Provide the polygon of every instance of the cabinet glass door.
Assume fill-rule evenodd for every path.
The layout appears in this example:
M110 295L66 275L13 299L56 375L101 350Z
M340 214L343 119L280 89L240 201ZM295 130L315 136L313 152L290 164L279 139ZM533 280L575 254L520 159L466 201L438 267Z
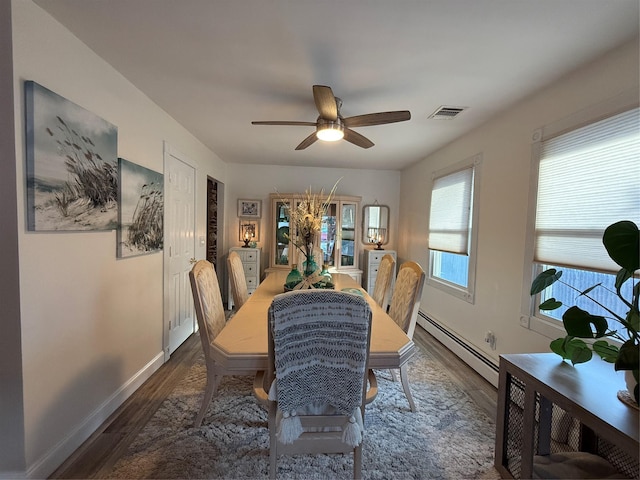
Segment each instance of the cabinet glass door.
M289 257L291 254L290 243L288 238L290 231L288 210L286 202L280 201L276 201L274 214L275 222L275 227L274 258L274 265L289 265Z
M340 266L352 266L356 265L355 252L355 234L357 205L354 203L341 203L340 233L339 237L340 245Z
M323 216L322 220L320 240L320 247L323 252L323 262L331 267L336 265L336 260L334 254L336 249L337 217L337 204L331 203L328 207L326 214Z

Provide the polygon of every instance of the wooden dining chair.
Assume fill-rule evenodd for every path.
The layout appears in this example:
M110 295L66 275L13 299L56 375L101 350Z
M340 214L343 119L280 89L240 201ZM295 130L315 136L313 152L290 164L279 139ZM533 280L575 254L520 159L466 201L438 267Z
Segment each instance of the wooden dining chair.
M388 314L403 330L407 335L412 340L415 328L425 280L425 272L417 262L409 261L404 263L400 266L391 300ZM408 400L412 412L416 412L416 406L411 394L407 375L408 365L405 363L400 369L400 375L404 392Z
M244 267L241 259L237 252L233 251L229 253L227 260L228 271L234 306L236 311L241 308L248 299L249 295L244 271Z
M214 340L226 323L224 308L220 291L219 284L213 264L205 260L196 262L189 273L191 287L199 330L200 337L205 359L207 374L206 388L201 407L194 422L195 427L200 427L207 409L223 375L222 371L212 357L211 346Z
M390 289L392 283L395 264L395 260L391 254L385 254L381 260L377 270L373 293L371 295L375 302L386 311L388 306Z
M293 455L307 453L354 453L354 478L361 478L364 413L364 405L375 398L377 384L368 367L372 312L367 302L362 296L338 291L317 289L285 293L275 296L269 310L268 340L268 367L264 389L268 391L270 447L270 478L276 478L277 458L281 455Z

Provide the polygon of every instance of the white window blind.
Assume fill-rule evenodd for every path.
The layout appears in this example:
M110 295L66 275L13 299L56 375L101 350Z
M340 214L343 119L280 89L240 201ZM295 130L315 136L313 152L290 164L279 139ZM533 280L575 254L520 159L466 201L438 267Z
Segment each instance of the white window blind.
M620 268L610 260L602 243L602 234L608 225L621 220L630 220L640 225L640 133L639 108L631 110L547 140L542 140L539 169L536 216L534 260L540 263L605 271L616 271Z
M429 249L434 250L469 255L469 239L473 182L473 166L434 179L431 200L429 232Z

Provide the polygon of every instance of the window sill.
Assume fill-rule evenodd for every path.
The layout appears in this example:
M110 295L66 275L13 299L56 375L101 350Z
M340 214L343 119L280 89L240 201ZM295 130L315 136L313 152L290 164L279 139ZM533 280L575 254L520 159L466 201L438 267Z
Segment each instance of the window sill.
M529 318L529 326L521 323L522 326L542 335L552 340L565 337L566 333L561 321L553 319L545 319L533 316L530 317L522 316L521 320ZM617 339L609 337L604 337L603 339L614 345L621 346L622 342L618 341ZM586 342L589 343L596 340L591 340L585 339Z
M552 340L558 338L566 336L566 333L563 327L562 322L554 319L549 319L549 320L533 316L529 316L528 328L525 324L523 326Z
M434 277L428 277L427 280L427 285L433 287L463 300L469 303L474 304L474 294L467 289L450 282L445 281Z

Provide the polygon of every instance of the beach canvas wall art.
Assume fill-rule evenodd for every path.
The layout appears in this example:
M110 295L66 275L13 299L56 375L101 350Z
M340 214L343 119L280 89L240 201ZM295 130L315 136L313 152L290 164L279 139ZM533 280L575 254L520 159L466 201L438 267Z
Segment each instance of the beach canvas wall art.
M119 227L117 231L117 258L123 258L147 254L163 250L163 222L164 210L163 175L122 158L118 158L119 180Z
M27 217L28 229L34 231L84 231L116 229L118 220L117 189L117 127L96 115L33 81L25 81L27 181Z

